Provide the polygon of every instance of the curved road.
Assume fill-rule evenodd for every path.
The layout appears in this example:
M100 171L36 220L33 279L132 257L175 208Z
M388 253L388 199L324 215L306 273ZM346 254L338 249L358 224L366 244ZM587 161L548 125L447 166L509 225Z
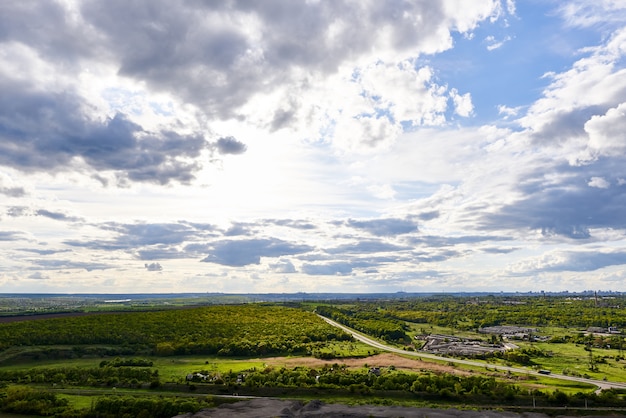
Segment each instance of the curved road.
M626 383L622 382L613 382L565 375L561 374L553 373L546 375L530 369L489 364L468 360L437 356L437 355L421 352L407 351L386 345L370 338L355 331L328 318L318 315L326 322L350 334L356 339L375 348L385 351L422 358L445 361L472 366L483 367L491 367L495 369L525 374L551 378L592 384L598 386L598 391L613 388L626 389Z

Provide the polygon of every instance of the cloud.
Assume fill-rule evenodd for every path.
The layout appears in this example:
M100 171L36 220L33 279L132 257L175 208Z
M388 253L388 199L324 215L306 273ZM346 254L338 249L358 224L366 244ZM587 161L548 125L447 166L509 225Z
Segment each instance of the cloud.
M607 267L626 264L626 252L618 250L609 251L607 250L576 250L570 251L554 250L546 253L538 257L527 259L510 266L508 270L512 273L517 274L535 274L543 272L561 272L566 271L585 272L598 270Z
M232 155L243 154L247 148L245 144L239 141L233 137L223 137L218 140L216 145L217 149L220 154L234 154Z
M498 40L493 36L491 35L487 37L486 36L485 41L488 45L486 47L488 51L492 51L501 48L505 43L509 42L512 38L509 36L507 36L500 40Z
M121 113L102 121L91 119L84 111L85 104L83 99L70 91L62 93L35 91L27 86L16 85L0 78L3 94L0 100L0 164L27 172L60 172L80 169L82 162L93 172L111 172L126 180L164 184L172 182L189 183L202 165L188 159L199 157L203 149L209 149L209 144L201 135L183 135L170 131L148 132Z
M292 262L288 260L280 260L276 263L271 263L269 266L272 271L272 272L277 273L288 274L295 273L296 269Z
M114 268L114 266L107 264L101 263L97 263L81 262L69 260L46 260L42 259L40 260L32 260L31 262L36 265L47 270L67 270L74 269L85 270L88 272L95 270L105 270Z
M162 271L163 269L163 268L160 263L156 262L148 264L149 263L144 264L145 267L147 271L152 271L150 272L158 271Z
M503 206L495 213L486 215L482 218L483 226L492 229L519 229L540 230L546 237L555 234L577 239L586 239L590 237L592 228L624 228L626 224L626 216L620 208L626 204L626 189L622 186L609 188L606 180L596 179L595 183L589 184L589 173L602 168L593 165L584 167L560 167L563 175L555 177L552 184L548 183L542 173L535 173L529 178L521 182L526 185L521 187L522 197L513 203ZM612 174L620 176L624 170L619 171Z
M313 264L307 263L303 264L302 269L303 273L310 275L332 275L339 276L348 275L352 273L352 264L345 262L332 262L334 263L318 264Z
M626 225L626 217L619 208L626 204L626 191L621 180L626 177L623 158L624 144L622 131L626 98L626 84L623 70L619 65L626 55L623 45L626 38L626 30L620 29L612 33L602 45L585 49L580 58L567 71L547 76L551 81L540 99L530 106L527 113L518 120L522 130L511 135L518 144L509 141L504 149L509 148L511 153L506 158L516 157L517 165L510 186L511 199L479 215L478 225L482 228L519 231L528 230L540 231L543 237L555 238L562 237L584 240L592 238L595 230L603 228L623 229Z
M35 273L28 275L27 278L35 280L49 280L50 278L51 277L41 272L35 272Z
M346 244L331 248L326 250L327 253L332 254L364 254L386 252L397 252L409 250L411 247L397 245L382 241L374 240L364 240L357 243Z
M389 219L359 220L350 220L346 221L346 225L353 228L365 230L373 235L380 236L389 236L412 233L413 232L417 232L418 226L413 220L406 219L387 218Z
M594 187L604 189L608 189L610 186L610 182L608 182L605 178L601 177L594 176L589 180L588 184L590 187Z
M626 132L626 103L620 103L617 107L611 108L603 115L593 115L590 119L585 122L584 129L589 138L588 145L588 153L590 159L595 159L603 157L611 157L622 156L626 150L626 140L623 139L623 133Z
M240 267L252 264L259 264L261 257L277 257L304 253L312 250L313 248L307 245L289 243L289 242L274 238L269 238L265 239L259 238L260 239L227 240L214 242L207 245L209 255L200 261L236 267Z
M269 130L309 126L308 135L319 135L320 126L338 133L327 138L343 146L351 142L373 146L393 141L402 130L401 121L415 126L443 124L447 89L434 83L429 67L416 68L415 59L452 48L454 32L468 33L485 20L501 15L500 1L480 0L459 8L453 0L441 3L341 0L330 2L190 3L175 5L163 0L133 2L88 0L81 2L31 6L3 5L3 15L12 17L3 24L8 66L0 75L0 114L13 117L0 119L0 136L7 145L0 150L6 156L0 163L25 171L64 170L78 157L97 174L100 170L111 171L128 181L161 184L192 182L201 166L198 153L213 146L200 134L188 132L191 125L205 132L207 124L219 120L245 120ZM221 154L242 154L246 145L225 135L213 144ZM158 117L169 119L159 130L151 129ZM346 141L340 133L355 135ZM351 77L358 68L358 80ZM466 105L457 108L467 113ZM31 22L28 26L14 22Z
M12 207L8 207L6 212L8 216L13 217L15 217L26 216L30 214L30 210L28 207L22 206L10 206Z
M23 197L26 195L25 189L22 187L0 187L0 194L3 194L7 196L16 198Z
M24 248L20 248L19 251L29 252L41 255L51 255L59 253L69 252L71 250L63 249L44 249Z
M626 20L626 5L619 1L609 0L590 1L588 0L573 0L566 3L560 4L557 10L562 16L564 20L568 25L582 27L588 27L596 25L621 24Z
M23 238L23 234L21 232L15 231L0 231L0 241L14 241L19 240Z
M472 113L474 109L472 102L470 93L466 93L462 95L458 93L457 89L451 89L450 96L453 101L455 109L455 113L463 117L469 117Z
M54 212L43 209L38 209L40 210L35 211L35 215L44 217L55 220L61 221L72 222L77 222L82 220L77 217L67 215L63 213L58 212Z

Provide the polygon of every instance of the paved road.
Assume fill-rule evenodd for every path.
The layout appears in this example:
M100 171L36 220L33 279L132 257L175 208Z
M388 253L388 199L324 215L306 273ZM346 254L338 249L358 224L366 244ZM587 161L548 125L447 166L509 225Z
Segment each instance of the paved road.
M555 373L548 375L542 374L532 369L517 367L513 367L482 363L482 362L438 356L433 354L422 352L407 351L386 345L370 338L332 320L320 315L321 318L331 325L339 328L350 334L356 339L375 348L385 351L427 359L439 360L472 366L483 367L488 367L499 370L551 378L592 384L597 386L599 391L612 388L626 389L626 383L622 382L615 382L571 376Z

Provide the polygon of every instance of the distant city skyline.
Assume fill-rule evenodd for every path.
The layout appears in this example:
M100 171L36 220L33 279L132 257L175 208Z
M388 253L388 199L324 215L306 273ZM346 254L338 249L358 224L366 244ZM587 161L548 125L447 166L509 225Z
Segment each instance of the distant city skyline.
M626 2L605 0L537 1L494 0L419 2L328 0L227 1L174 3L161 0L56 0L45 2L6 2L0 6L0 293L98 293L109 294L206 292L238 293L536 292L579 292L591 289L625 291L626 260Z

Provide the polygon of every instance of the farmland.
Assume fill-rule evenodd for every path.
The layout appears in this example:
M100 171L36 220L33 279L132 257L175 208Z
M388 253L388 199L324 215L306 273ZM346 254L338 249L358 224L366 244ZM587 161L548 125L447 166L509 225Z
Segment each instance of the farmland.
M189 412L231 401L222 395L263 396L304 399L322 399L328 402L445 406L452 405L535 408L561 406L622 408L626 406L621 389L598 390L592 382L626 382L626 367L620 330L626 323L622 299L596 300L528 297L515 299L493 296L481 298L441 297L380 300L350 300L198 305L157 305L125 308L120 311L72 308L71 315L25 317L0 324L0 406L4 412L77 417L118 416L121 410L149 413L153 416L172 416L170 411ZM506 343L507 349L436 357L422 351L423 341L415 337L436 334L442 340L460 338L495 346ZM395 355L356 340L348 333L326 322L319 315L333 319L395 350ZM577 383L535 374L540 370L581 379ZM533 330L526 336L498 335L496 330ZM611 329L613 333L587 332L591 327ZM541 318L531 313L541 311ZM461 359L472 359L463 365Z

